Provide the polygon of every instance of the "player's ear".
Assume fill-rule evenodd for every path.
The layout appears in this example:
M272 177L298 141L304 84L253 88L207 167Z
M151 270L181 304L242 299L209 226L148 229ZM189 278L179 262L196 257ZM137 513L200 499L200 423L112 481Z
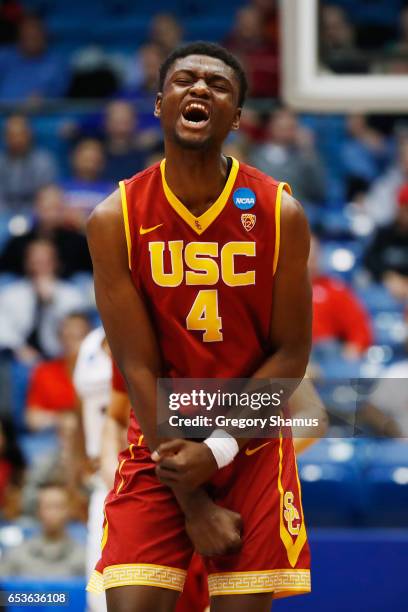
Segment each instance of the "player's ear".
M233 121L231 129L234 130L238 130L239 128L241 115L242 109L241 107L238 107Z
M160 119L161 111L162 93L158 91L155 102L154 116Z

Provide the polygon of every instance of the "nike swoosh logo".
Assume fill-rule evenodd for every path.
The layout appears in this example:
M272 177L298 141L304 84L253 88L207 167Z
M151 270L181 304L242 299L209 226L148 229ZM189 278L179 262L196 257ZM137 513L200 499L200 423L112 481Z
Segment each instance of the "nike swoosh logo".
M139 230L140 235L143 235L153 231L163 225L163 223L162 223L155 226L147 228L143 228L142 225Z
M270 441L267 442L259 446L252 449L246 448L245 450L245 454L248 456L250 456L254 454L272 442Z

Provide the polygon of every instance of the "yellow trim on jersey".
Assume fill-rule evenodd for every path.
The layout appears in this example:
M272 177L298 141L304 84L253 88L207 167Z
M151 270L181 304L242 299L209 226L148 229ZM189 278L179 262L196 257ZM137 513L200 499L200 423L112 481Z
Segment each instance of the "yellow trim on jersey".
M291 535L287 529L284 520L284 494L285 494L282 483L283 455L282 442L283 442L282 433L280 429L279 438L279 458L278 481L278 487L280 495L280 513L279 517L280 521L280 537L285 547L290 565L294 567L296 564L303 547L307 540L306 527L305 529L304 517L300 494L300 484L297 473L296 457L294 457L296 468L297 482L299 489L299 499L301 522L299 532L294 541Z
M159 565L138 563L140 564L122 564L109 566L103 569L103 574L94 570L88 583L86 590L95 593L100 593L109 588L131 585L139 585L152 586L179 591L183 590L187 572L185 570Z
M102 538L101 543L101 550L102 552L106 544L108 537L108 533L109 527L107 519L106 513L104 510L105 523L104 525Z
M279 183L276 197L275 210L275 245L273 265L273 275L275 274L277 267L279 255L280 247L281 206L282 192L285 189L291 196L291 189L289 185L284 182Z
M166 197L171 206L188 225L198 234L202 234L219 215L225 207L236 179L239 168L239 161L232 157L232 165L229 176L223 190L217 200L212 204L210 208L199 217L194 216L182 202L177 197L171 190L165 178L165 159L163 159L160 165L163 189Z
M269 592L274 592L274 598L277 598L309 592L311 588L310 570L304 569L273 569L275 570L260 571L238 572L215 573L208 576L209 596L245 594Z
M124 223L126 240L127 246L128 257L128 261L129 269L131 269L131 247L132 249L131 238L129 220L128 207L127 202L126 189L124 181L120 181L119 184L121 199L123 219Z
M115 493L118 495L124 484L124 478L121 473L123 466L128 459L128 458L124 458L121 462L119 466L118 473L121 478L121 480L119 484ZM133 447L136 445L132 444L129 447L129 451L131 456L130 458L134 460Z

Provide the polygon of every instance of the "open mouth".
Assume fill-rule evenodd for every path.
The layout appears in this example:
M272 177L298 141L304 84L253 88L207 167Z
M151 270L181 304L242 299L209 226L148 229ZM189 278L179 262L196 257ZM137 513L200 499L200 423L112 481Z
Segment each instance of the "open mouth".
M208 109L202 104L198 102L190 102L185 107L182 112L183 123L193 127L201 127L205 125L209 120L210 115Z

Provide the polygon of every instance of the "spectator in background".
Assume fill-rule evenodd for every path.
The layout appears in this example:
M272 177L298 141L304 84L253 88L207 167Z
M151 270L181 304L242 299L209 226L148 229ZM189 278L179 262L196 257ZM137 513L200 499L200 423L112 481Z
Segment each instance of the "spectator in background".
M0 153L0 208L12 214L27 212L31 212L32 205L35 193L42 187L56 180L57 170L54 158L47 152L35 147L30 126L26 118L20 115L13 115L6 120L4 136L5 144L4 152Z
M324 5L321 10L320 33L320 51L323 64L333 72L341 74L353 74L366 73L368 69L368 65L367 61L355 45L355 31L346 14L342 8L334 5Z
M239 57L245 68L249 84L249 94L253 97L277 97L279 92L279 66L276 43L272 43L265 35L263 20L260 11L254 6L248 6L239 10L236 14L232 33L224 41L224 45L231 51Z
M394 220L396 214L398 198L398 192L401 186L408 181L408 133L402 131L398 138L398 148L395 163L388 167L385 173L375 180L362 202L362 208L373 221L377 225L386 225L390 223Z
M57 426L61 418L68 412L74 412L77 408L77 399L72 380L73 372L76 360L81 343L90 330L90 324L88 318L83 313L71 313L64 318L60 325L59 332L59 337L61 348L61 357L44 362L36 366L33 372L28 389L26 420L28 428L33 431L37 431Z
M250 4L257 9L261 18L264 39L271 45L278 50L279 44L279 21L278 4L277 0L252 0Z
M312 133L299 125L296 115L287 108L278 108L272 115L268 128L268 138L265 144L253 148L249 155L249 162L265 173L281 181L287 181L291 186L294 196L303 202L321 203L325 197L325 175L322 163L315 149Z
M154 140L147 135L139 133L137 129L137 116L133 106L127 102L123 101L115 101L110 103L106 110L105 123L105 143L106 162L104 176L109 181L116 182L124 178L129 177L143 169L146 165L146 157L149 153L149 149L154 144Z
M398 207L395 219L392 223L378 229L370 246L365 256L365 265L376 281L384 283L393 296L400 300L408 302L408 182L399 189L397 200Z
M80 228L84 226L86 219L95 207L111 193L114 188L113 184L104 178L104 170L106 161L103 146L97 139L86 139L79 142L74 149L72 156L72 173L71 177L62 181L60 185L64 193L64 197L67 207L67 217L72 225Z
M153 17L150 28L150 42L157 46L163 59L169 55L175 48L181 45L183 38L183 30L178 20L170 14L162 13L163 14L158 14Z
M78 452L82 437L82 433L78 426L78 415L72 411L65 411L56 423L55 429L49 430L45 438L54 442L52 446L39 447L27 471L22 496L23 516L32 516L36 514L37 491L44 483L58 481L62 478L69 493L69 503L72 520L85 521L87 512L88 499L84 491L80 488L82 483L85 484L90 473L89 466Z
M38 492L37 513L41 529L41 533L8 551L0 563L0 572L2 576L18 576L44 578L58 577L65 578L85 575L85 553L84 548L69 536L66 529L70 519L69 506L70 501L68 492L63 484L51 482L42 486Z
M127 67L125 73L125 81L123 89L121 93L124 98L135 100L145 100L150 101L155 98L157 91L157 86L159 67L166 57L177 47L182 43L183 37L183 31L181 25L174 16L164 13L159 13L153 17L150 25L147 43L139 48L136 54Z
M24 476L25 466L25 460L22 452L19 446L12 422L4 418L0 418L0 518L10 520L17 517L20 513L20 509L21 503L20 499Z
M65 208L62 191L55 185L50 185L40 189L36 195L34 210L34 219L32 227L24 234L11 237L5 246L0 256L0 272L6 272L18 275L24 275L24 253L28 245L35 240L43 238L52 242L58 253L59 263L58 276L65 278L79 272L92 272L92 264L85 236L77 231L64 226Z
M312 236L310 252L308 265L312 283L313 297L313 324L312 331L313 343L329 341L337 341L342 343L342 353L345 358L354 359L360 357L372 343L372 337L371 324L368 313L349 287L336 278L329 277L321 272L320 261L319 243L316 236Z
M31 242L27 247L24 259L24 267L26 274L26 278L9 284L0 291L0 350L10 349L16 358L26 363L34 363L41 355L51 357L59 355L61 348L58 336L59 322L71 311L84 309L88 305L79 290L66 282L58 280L57 274L58 266L57 252L52 242L41 239Z
M47 98L58 98L64 96L68 77L65 63L48 48L47 36L43 24L38 17L28 16L20 24L18 34L18 41L16 47L4 49L0 52L0 101L5 102L21 101L29 103L37 103Z
M153 102L157 93L159 71L163 58L160 48L155 44L149 43L140 47L136 61L136 70L137 74L136 78L132 73L135 71L130 68L128 72L128 79L121 93L120 97L126 100L137 102Z
M358 114L354 114L347 117L347 138L341 148L341 158L346 175L347 185L347 196L349 200L354 200L358 201L362 195L366 193L371 183L380 173L384 171L387 165L391 160L392 149L391 142L378 131L370 126L366 116Z

